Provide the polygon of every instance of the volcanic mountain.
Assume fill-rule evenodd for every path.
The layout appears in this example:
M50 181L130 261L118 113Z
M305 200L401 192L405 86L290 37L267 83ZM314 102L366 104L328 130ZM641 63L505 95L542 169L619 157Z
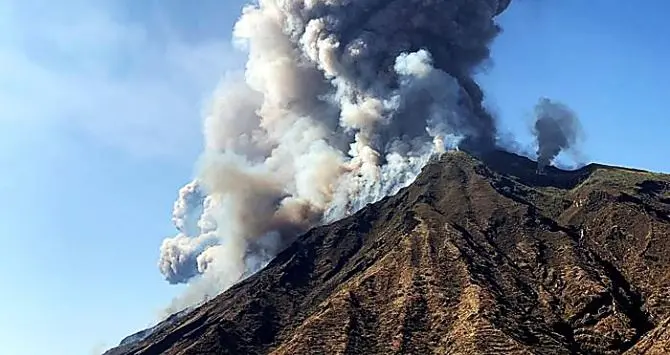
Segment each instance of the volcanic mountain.
M146 339L111 350L107 354L275 354L670 354L670 176L643 171L592 164L571 172L549 167L538 176L535 162L513 154L496 151L478 159L464 152L447 152L427 165L412 185L335 223L312 229L276 257L268 266L197 309L150 334Z

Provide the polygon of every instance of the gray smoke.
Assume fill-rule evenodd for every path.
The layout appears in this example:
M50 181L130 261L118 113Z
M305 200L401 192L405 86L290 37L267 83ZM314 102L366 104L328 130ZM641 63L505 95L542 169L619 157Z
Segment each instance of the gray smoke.
M309 0L259 0L258 4L246 6L233 31L235 43L249 55L244 74L229 77L215 94L204 124L205 147L197 179L180 192L174 214L179 234L162 242L159 269L170 283L191 283L190 289L170 307L174 310L204 300L260 268L306 229L347 215L411 183L432 155L458 145L474 151L492 149L496 140L495 122L482 106L483 94L471 76L478 65L489 58L489 44L500 31L493 18L507 7L509 0Z
M575 149L582 132L580 123L577 116L570 108L563 104L546 98L541 98L535 107L535 116L536 120L533 129L537 144L538 168L540 172L547 166L563 151Z

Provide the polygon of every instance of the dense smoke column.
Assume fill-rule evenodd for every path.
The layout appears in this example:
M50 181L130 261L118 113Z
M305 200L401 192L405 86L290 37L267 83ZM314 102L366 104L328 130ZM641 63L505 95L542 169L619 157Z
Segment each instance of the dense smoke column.
M533 130L538 146L538 171L542 172L545 167L552 163L561 151L575 148L581 133L581 127L577 116L570 108L563 104L546 98L541 98L535 107L535 115L536 119Z
M492 148L495 140L495 125L493 119L482 107L483 93L471 76L473 69L489 57L491 40L501 31L492 18L509 6L509 1L485 0L445 0L439 1L405 0L388 1L372 0L318 2L312 6L299 6L296 1L283 6L291 11L300 26L289 27L292 37L301 43L303 52L324 71L326 75L349 82L348 88L358 95L375 94L397 84L397 76L391 71L396 57L402 53L426 50L430 53L435 67L456 78L460 85L459 103L465 116L460 122L451 122L454 130L466 137L461 145L477 150ZM399 126L388 128L402 128L393 135L411 133L411 128L418 127L412 119L422 119L418 114L405 120L396 120Z
M495 122L482 106L483 93L472 77L474 69L489 57L489 45L500 31L493 18L509 5L509 0L262 0L245 8L234 29L234 41L249 54L244 75L229 77L216 92L204 125L205 147L196 181L182 189L175 207L175 223L181 233L163 242L159 266L166 279L173 283L191 283L192 287L180 302L187 306L223 289L262 266L310 227L345 216L411 183L431 156L457 144L473 153L493 148L496 137Z

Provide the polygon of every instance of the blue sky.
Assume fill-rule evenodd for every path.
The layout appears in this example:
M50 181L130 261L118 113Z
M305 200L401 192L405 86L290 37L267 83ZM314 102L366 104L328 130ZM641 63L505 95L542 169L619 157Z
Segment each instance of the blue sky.
M501 18L505 33L496 40L493 51L494 65L481 82L488 94L493 108L500 116L503 128L513 130L521 140L527 141L528 123L532 107L540 95L563 101L579 114L587 138L582 147L587 160L667 172L670 172L670 161L667 154L670 150L670 112L667 105L670 101L670 46L667 45L670 29L666 14L670 9L670 2L659 0L649 0L641 2L612 0L518 0Z
M57 8L42 0L0 0L0 163L4 170L0 177L0 228L4 254L0 261L0 343L9 354L25 355L40 354L66 355L87 354L116 344L122 337L151 323L180 288L167 285L157 270L158 247L163 238L174 233L169 214L178 188L191 178L193 164L201 146L200 127L202 106L223 73L241 67L241 58L230 51L230 30L243 1L200 0L94 1L63 0ZM670 4L661 0L641 2L604 0L524 0L514 4L501 20L506 30L494 45L493 64L481 76L489 105L500 118L501 126L528 144L529 113L540 95L562 100L578 112L588 137L582 148L588 160L669 172L670 128L666 103L670 102L670 47L666 43L670 33L670 23L664 19Z

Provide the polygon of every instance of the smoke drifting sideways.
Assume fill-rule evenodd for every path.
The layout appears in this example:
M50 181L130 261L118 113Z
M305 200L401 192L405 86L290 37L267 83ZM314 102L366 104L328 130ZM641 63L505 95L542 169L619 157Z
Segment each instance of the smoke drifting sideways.
M582 129L576 113L564 104L545 98L541 98L535 106L535 122L533 130L537 145L538 165L538 173L543 172L546 166L550 165L559 154L563 151L576 150L580 139L582 136Z
M489 58L489 45L501 30L493 19L509 5L509 0L310 0L263 0L245 7L232 35L239 48L249 53L244 74L225 79L216 93L204 124L205 147L195 179L180 191L173 218L179 233L161 243L159 269L169 283L189 283L186 293L175 301L168 313L202 302L265 265L300 234L307 229L345 216L410 184L432 155L457 146L474 152L494 149L496 136L495 122L482 106L483 94L471 75L478 65Z

